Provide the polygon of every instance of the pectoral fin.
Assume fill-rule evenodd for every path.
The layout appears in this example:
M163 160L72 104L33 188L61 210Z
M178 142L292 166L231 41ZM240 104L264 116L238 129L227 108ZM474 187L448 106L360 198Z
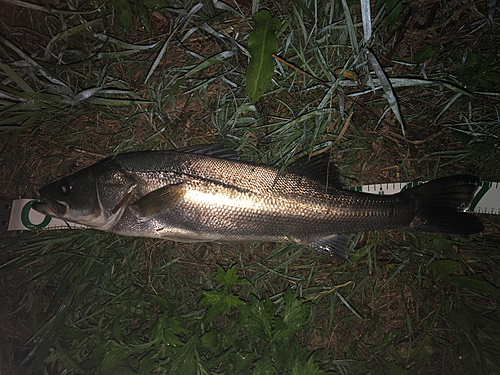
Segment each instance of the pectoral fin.
M182 184L176 185L168 185L149 193L130 205L130 209L139 217L152 217L168 211L183 199L185 194L185 190Z
M315 250L322 253L341 260L348 260L346 254L346 249L348 245L350 240L350 236L344 235L334 235L321 239L309 245Z

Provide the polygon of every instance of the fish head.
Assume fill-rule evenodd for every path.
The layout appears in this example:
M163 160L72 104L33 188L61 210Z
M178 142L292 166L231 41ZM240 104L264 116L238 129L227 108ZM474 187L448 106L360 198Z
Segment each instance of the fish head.
M85 225L102 230L109 230L118 221L129 201L133 191L137 184L136 179L129 173L121 169L120 165L111 159L106 159L78 172L51 183L43 187L39 191L42 201L33 204L33 208L40 213L67 221Z

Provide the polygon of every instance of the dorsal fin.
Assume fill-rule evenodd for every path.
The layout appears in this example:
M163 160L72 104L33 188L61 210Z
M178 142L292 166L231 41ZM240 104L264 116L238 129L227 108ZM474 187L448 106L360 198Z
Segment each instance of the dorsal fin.
M342 188L342 184L340 180L340 174L336 165L330 162L330 154L325 152L314 156L310 158L308 155L301 157L289 165L286 169L286 171L304 176L320 182L325 185L337 188ZM208 144L206 145L200 145L183 148L176 150L179 152L212 157L227 160L240 162L253 165L257 165L239 154L234 150L222 144Z
M212 157L216 158L229 160L233 161L246 162L245 158L240 155L234 150L222 144L209 144L205 145L200 145L183 148L176 150L179 152Z
M342 184L340 180L340 173L338 167L330 161L330 154L325 152L314 156L310 158L308 155L301 157L289 165L286 169L289 172L305 176L312 179L320 182L328 186L331 186L337 188L342 188Z

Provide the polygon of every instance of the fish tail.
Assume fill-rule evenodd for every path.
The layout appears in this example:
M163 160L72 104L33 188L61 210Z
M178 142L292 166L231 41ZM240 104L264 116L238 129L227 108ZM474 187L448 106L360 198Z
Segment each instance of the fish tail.
M453 234L472 234L481 232L485 228L477 216L465 212L471 204L475 194L479 187L477 184L480 180L476 177L471 175L458 175L437 179L404 191L400 193L402 198L408 198L414 200L416 207L415 215L409 226L408 230L422 232L437 232Z

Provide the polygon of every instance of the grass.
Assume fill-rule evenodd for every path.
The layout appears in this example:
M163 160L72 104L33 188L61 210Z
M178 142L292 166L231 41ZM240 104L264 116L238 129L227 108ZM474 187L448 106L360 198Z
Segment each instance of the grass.
M69 2L53 12L28 3L5 3L0 34L1 61L0 106L2 196L36 198L38 187L111 154L135 150L157 150L222 141L255 160L282 166L297 156L328 149L348 185L394 181L423 180L469 171L488 181L499 181L498 54L497 11L482 0L465 6L453 0L433 10L434 2L406 3L400 15L386 11L394 2L384 2L372 9L373 35L369 42L363 39L361 9L351 2L296 1L289 4L260 3L281 19L279 57L271 85L261 101L250 103L244 86L248 55L246 47L252 24L250 4L216 4L199 9L196 3L161 4L145 17L119 18L112 7L72 9ZM336 262L294 245L266 244L186 244L120 237L93 231L1 233L3 315L8 318L1 335L3 373L152 373L318 373L373 374L384 373L500 373L498 352L500 329L498 279L500 268L498 217L482 215L486 228L482 234L468 237L387 231L353 234L348 253L351 263ZM133 13L142 14L138 4Z

